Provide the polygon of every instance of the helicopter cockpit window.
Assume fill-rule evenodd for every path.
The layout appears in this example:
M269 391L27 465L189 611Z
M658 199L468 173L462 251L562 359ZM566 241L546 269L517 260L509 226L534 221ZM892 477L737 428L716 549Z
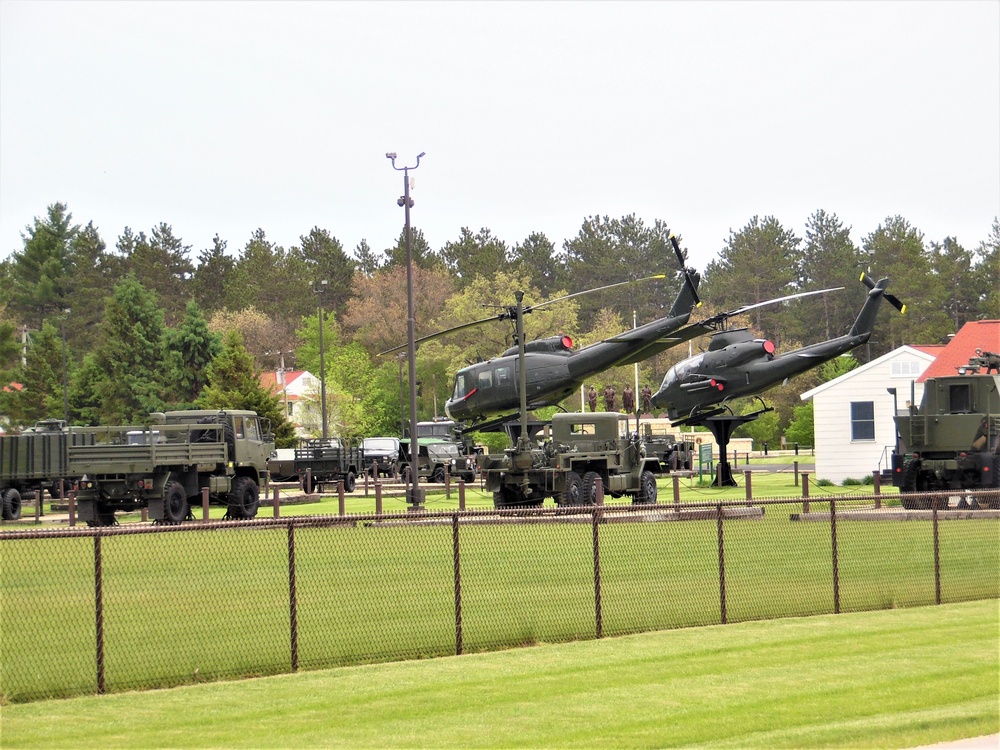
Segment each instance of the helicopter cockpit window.
M508 384L511 379L511 368L507 366L495 368L496 386L502 386Z
M688 374L696 370L700 365L703 359L703 355L700 355L677 364L670 368L665 377L663 383L663 387L669 386L676 382L683 380Z
M480 390L492 387L493 384L492 379L492 372L488 370L484 370L478 374L478 387Z
M457 400L465 397L467 392L466 385L466 378L465 374L457 374L454 387L453 398Z

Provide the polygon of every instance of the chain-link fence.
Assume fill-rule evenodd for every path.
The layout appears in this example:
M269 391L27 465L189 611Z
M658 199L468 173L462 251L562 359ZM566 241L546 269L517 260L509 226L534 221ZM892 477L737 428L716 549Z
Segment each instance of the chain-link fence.
M746 620L898 607L1000 597L1000 511L943 509L912 511L881 507L880 497L814 498L806 508L802 499L502 511L470 511L286 518L154 527L146 526L0 532L3 572L0 581L0 695L10 701L136 689L349 664L455 654L532 644Z

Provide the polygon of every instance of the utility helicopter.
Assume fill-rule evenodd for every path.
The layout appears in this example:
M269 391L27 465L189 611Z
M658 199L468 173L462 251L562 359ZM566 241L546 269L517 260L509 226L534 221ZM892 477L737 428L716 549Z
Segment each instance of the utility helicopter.
M682 285L667 316L578 350L572 350L573 340L563 334L526 342L523 327L523 316L541 307L582 295L640 281L665 278L664 274L609 285L568 295L533 305L523 305L523 292L515 292L516 304L495 315L441 331L418 339L416 344L461 330L495 321L511 320L514 325L514 345L495 358L465 367L456 373L451 397L446 401L445 410L449 417L480 430L494 428L525 411L556 404L577 391L586 380L610 368L642 361L680 342L673 334L688 323L693 307L701 303L696 290L701 276L693 269L685 267L683 254L675 237L671 235L670 240L681 267ZM388 354L404 347L396 347L380 354ZM503 416L485 421L489 417Z
M727 402L738 397L757 396L772 387L866 343L871 335L879 307L883 298L903 313L906 307L894 296L886 292L888 277L875 282L863 272L860 280L869 290L867 299L850 331L845 335L776 355L774 342L756 338L746 329L717 330L728 318L759 306L752 305L718 315L679 331L677 335L686 336L690 329L701 329L702 333L714 332L706 351L677 363L668 370L658 391L652 396L651 403L656 408L665 409L670 420L675 424L697 424L728 410Z

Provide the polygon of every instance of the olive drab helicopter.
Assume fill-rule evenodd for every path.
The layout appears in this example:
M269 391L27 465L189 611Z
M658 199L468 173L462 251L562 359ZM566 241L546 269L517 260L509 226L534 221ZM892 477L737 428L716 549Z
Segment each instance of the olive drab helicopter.
M514 345L495 358L465 367L456 373L451 397L446 402L445 411L453 420L466 422L477 429L491 429L528 410L556 404L577 391L587 379L610 368L643 360L675 345L680 341L672 335L688 322L693 307L701 303L696 292L700 277L696 271L685 267L683 254L675 238L671 235L670 240L681 267L682 285L667 316L577 350L569 336L561 335L526 341L523 326L524 315L542 307L582 295L632 283L665 278L664 274L604 286L531 305L523 305L523 292L515 292L516 304L495 315L441 331L418 339L417 343L490 322L508 320L514 324ZM381 353L387 354L403 347L397 347Z
M772 387L866 343L871 335L882 298L904 313L906 307L894 296L886 292L888 277L875 282L863 272L860 280L869 290L867 299L850 331L845 335L776 355L774 342L764 339L757 339L746 329L716 330L730 317L758 306L753 305L716 316L689 327L708 333L715 331L706 351L677 363L667 372L659 389L652 397L651 405L666 410L669 418L674 424L697 423L728 410L727 401L742 397L753 397Z

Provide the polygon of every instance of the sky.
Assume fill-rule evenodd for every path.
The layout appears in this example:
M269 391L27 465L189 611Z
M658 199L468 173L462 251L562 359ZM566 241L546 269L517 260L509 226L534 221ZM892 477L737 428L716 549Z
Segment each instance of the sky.
M403 227L403 179L384 154L398 153L397 166L412 166L413 223L434 249L484 227L511 246L540 231L561 248L589 216L637 216L648 224L661 219L680 235L692 264L702 270L754 216L772 216L801 237L809 216L820 209L838 216L858 245L889 216L903 216L932 243L951 235L969 250L986 240L1000 211L1000 4L996 0L713 2L69 2L0 0L0 259L23 247L22 232L54 202L66 203L76 222L94 222L110 250L126 226L145 233L165 221L196 256L218 234L237 255L258 227L283 248L293 247L315 226L329 230L350 254L363 239L377 252L394 245Z

